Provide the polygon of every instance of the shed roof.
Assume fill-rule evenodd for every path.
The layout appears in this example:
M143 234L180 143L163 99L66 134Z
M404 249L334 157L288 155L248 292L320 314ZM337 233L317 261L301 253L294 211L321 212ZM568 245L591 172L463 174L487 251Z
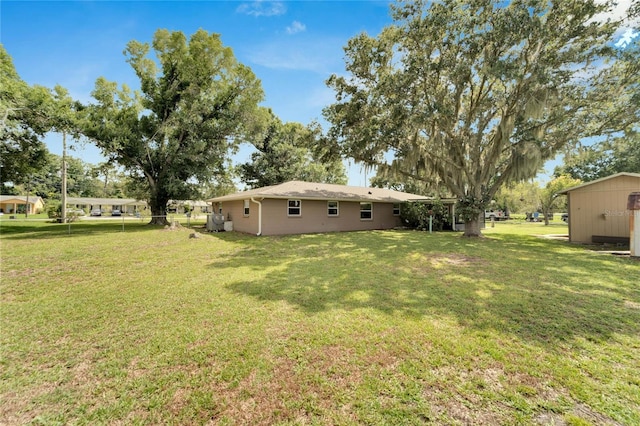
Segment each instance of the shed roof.
M432 197L408 193L381 188L376 188L349 186L342 185L296 181L290 181L281 184L254 189L214 198L207 200L209 202L217 202L232 201L248 199L252 197L259 198L284 199L293 198L315 200L358 201L385 202L397 202L427 200L431 201Z
M640 173L621 172L612 175L578 185L558 192L558 194L564 195L572 191L591 185L611 179L618 178L616 177L624 176L635 177L640 178Z

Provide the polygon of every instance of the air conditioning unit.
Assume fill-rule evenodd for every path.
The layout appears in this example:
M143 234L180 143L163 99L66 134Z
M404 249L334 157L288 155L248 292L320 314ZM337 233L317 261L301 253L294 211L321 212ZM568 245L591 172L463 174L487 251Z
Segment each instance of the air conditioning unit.
M211 214L207 216L207 222L206 227L207 231L212 232L219 232L224 230L224 225L225 219L223 214Z

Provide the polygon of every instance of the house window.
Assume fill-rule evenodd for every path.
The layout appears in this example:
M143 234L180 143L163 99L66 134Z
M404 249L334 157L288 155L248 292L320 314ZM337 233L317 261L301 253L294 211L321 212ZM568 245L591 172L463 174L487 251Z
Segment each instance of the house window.
M361 202L360 205L360 219L363 220L371 220L372 218L372 212L373 204L369 202Z
M400 214L400 203L394 203L393 206L393 215L395 216L399 216Z
M245 217L249 216L250 212L250 200L244 200L244 215Z
M288 216L301 216L301 201L299 200L288 200Z
M328 201L327 204L327 215L330 216L338 216L339 214L339 205L338 201Z

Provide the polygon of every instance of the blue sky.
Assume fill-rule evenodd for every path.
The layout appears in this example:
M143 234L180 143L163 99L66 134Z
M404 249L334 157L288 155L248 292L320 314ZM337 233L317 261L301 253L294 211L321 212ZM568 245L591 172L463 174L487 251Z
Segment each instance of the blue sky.
M57 84L67 88L75 99L88 103L96 78L101 77L137 88L138 80L122 53L127 43L132 40L150 42L156 29L180 30L188 36L200 28L220 34L224 44L232 48L239 61L250 67L261 81L265 94L264 106L270 107L285 122L295 121L305 124L317 119L327 131L328 125L322 120L322 109L334 101L333 93L324 83L331 74L344 74L343 48L349 39L362 32L375 35L392 22L389 13L389 1L196 1L22 1L0 0L0 41L11 56L21 78L30 84L37 84L52 88ZM348 168L350 185L367 186L372 173L367 173L359 166L351 164ZM102 160L97 149L89 144L69 153L95 165ZM60 155L62 150L61 137L53 136L46 139L51 152ZM237 158L245 162L252 151L244 146ZM621 0L617 13L625 11L631 0Z
M349 39L363 31L375 36L391 22L388 1L305 1L283 2L259 1L91 1L13 1L1 0L0 5L0 41L11 56L18 73L25 82L51 87L59 84L68 89L72 97L88 103L96 78L101 77L137 88L138 80L122 53L130 39L149 43L158 28L181 31L189 36L200 28L220 34L224 44L232 48L239 61L250 67L261 81L265 94L263 105L271 108L282 121L308 123L317 119L327 131L328 125L322 120L322 109L334 100L333 93L324 83L331 73L344 73L343 47ZM90 146L69 153L95 165L102 160L97 149ZM349 184L365 186L372 173L366 175L358 165L349 168ZM60 155L62 151L61 138L53 136L46 139L51 152ZM239 153L242 160L248 157L250 149L246 147Z

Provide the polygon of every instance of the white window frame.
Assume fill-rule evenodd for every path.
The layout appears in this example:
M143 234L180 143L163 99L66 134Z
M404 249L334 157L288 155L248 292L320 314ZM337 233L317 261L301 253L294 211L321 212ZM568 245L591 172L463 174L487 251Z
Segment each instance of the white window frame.
M300 217L301 215L301 200L299 199L288 199L287 202L287 216L290 217ZM297 209L297 213L295 213L296 208ZM293 214L292 212L292 208L294 212Z
M250 200L246 199L248 200L242 200L244 201L243 210L243 216L245 217L249 217L250 213Z
M393 211L392 210L393 216L400 216L401 207L401 203L393 203L392 207Z
M365 221L373 220L373 202L360 202L360 220ZM369 204L370 208L368 209L363 209L363 205L364 206ZM370 217L363 217L363 213L367 213L368 212Z
M332 217L338 217L339 215L339 202L337 201L327 201L327 216ZM335 207L330 206L330 203L335 203ZM335 214L333 214L332 215L331 210L335 210Z

